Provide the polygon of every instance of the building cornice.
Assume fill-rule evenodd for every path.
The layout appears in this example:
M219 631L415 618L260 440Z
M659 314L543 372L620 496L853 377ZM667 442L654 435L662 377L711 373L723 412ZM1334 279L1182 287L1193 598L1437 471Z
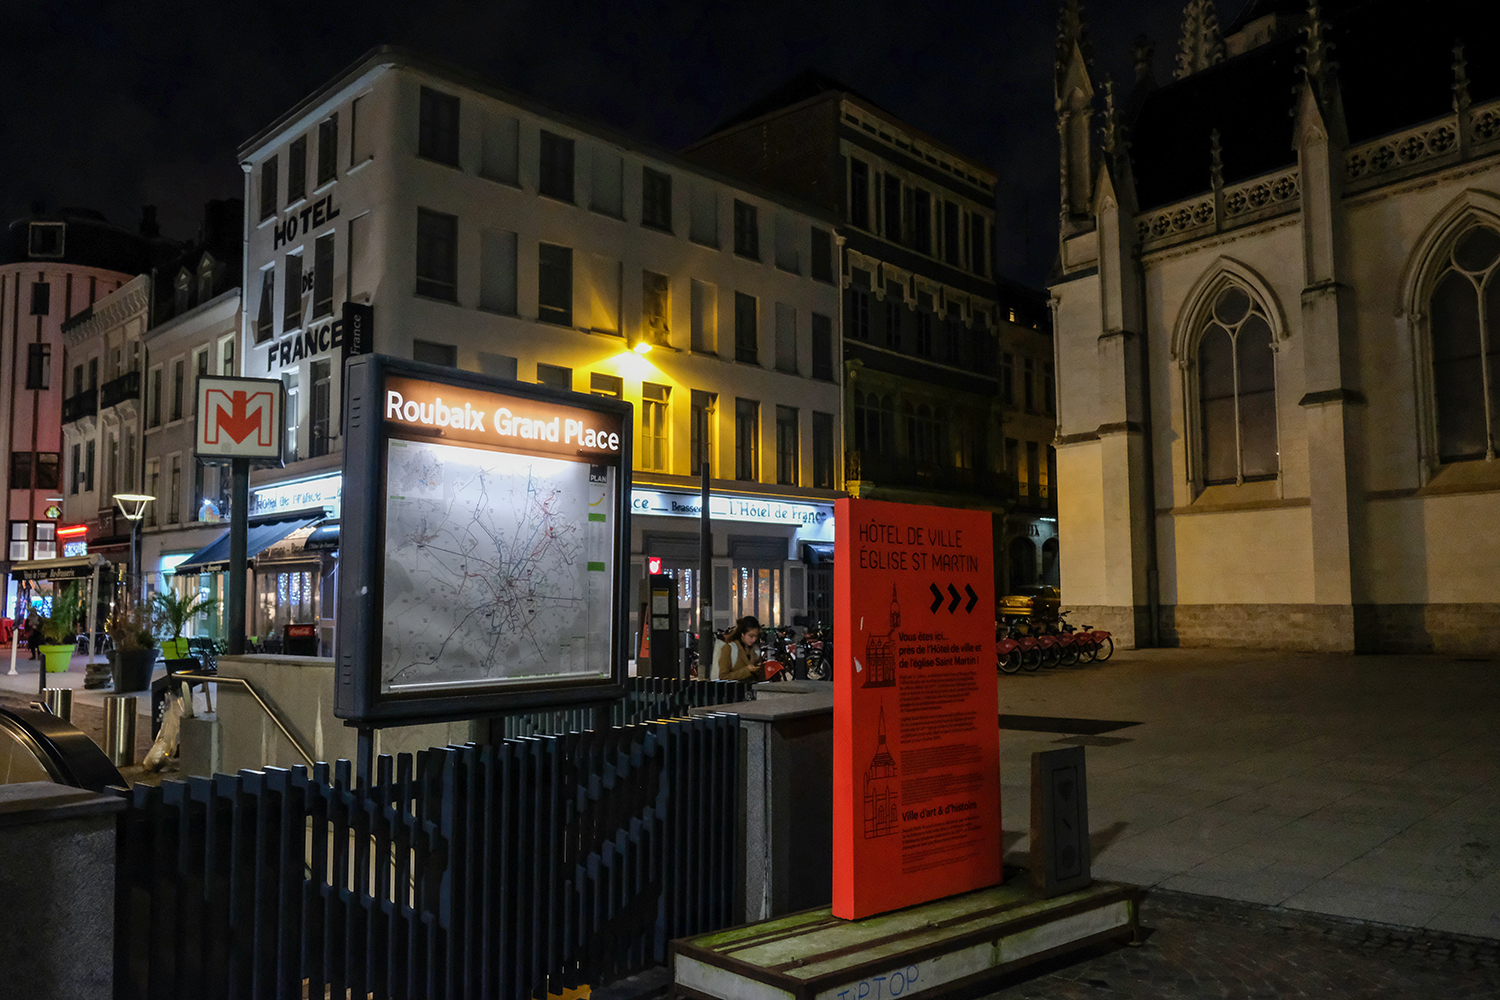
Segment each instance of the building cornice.
M144 315L149 306L150 276L142 273L94 304L85 314L81 314L65 325L63 330L64 342L68 348L76 348L87 341L116 327L138 314Z

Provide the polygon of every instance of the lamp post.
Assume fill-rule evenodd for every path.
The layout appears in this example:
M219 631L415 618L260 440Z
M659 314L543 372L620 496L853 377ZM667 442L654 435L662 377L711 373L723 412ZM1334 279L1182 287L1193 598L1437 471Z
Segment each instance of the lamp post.
M138 600L140 596L138 565L138 534L140 522L144 515L146 504L155 500L155 496L131 493L116 493L113 498L119 510L131 523L131 554L130 566L132 598Z

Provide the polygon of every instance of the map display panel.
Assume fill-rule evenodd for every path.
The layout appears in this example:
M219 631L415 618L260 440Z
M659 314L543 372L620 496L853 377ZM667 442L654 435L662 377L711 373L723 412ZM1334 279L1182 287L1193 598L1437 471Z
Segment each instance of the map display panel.
M555 680L608 679L611 675L612 599L618 471L610 465L422 441L391 438L387 457L381 691L389 694Z

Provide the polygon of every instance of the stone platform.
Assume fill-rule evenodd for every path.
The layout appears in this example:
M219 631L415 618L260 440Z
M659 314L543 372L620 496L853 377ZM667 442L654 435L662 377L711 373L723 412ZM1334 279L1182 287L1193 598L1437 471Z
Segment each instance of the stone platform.
M675 997L697 1000L886 1000L918 993L926 995L973 984L1013 969L1110 939L1136 936L1140 892L1137 887L1100 881L1083 890L1045 900L1037 898L1023 876L997 886L858 921L840 920L824 907L672 943L671 963Z

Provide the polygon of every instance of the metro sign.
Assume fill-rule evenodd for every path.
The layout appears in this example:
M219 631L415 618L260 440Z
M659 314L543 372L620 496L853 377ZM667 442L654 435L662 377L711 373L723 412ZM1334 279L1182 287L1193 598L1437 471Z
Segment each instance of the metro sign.
M280 458L284 407L283 383L279 380L208 376L198 378L195 451L201 456L238 457L276 460Z

